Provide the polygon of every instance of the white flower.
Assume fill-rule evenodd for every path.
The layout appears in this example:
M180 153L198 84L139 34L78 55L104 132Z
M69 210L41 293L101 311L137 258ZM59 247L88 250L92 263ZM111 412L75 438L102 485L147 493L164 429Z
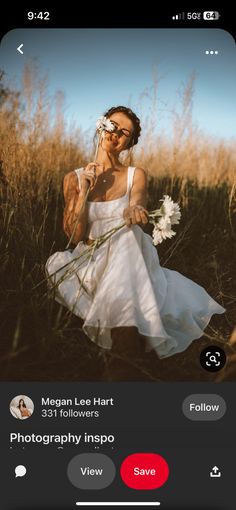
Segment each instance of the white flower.
M161 208L163 212L163 215L171 216L173 212L173 207L174 203L172 199L168 195L164 195L164 199L159 200L163 202L163 203Z
M155 245L159 244L164 240L168 238L169 239L175 235L177 234L171 229L171 225L170 220L169 222L167 218L161 218L155 226L152 233L153 240L153 244Z
M163 240L162 234L161 230L159 230L157 223L155 227L153 230L152 234L153 240L153 244L155 245L160 244Z
M168 195L164 195L164 198L160 200L163 202L161 208L151 212L149 216L149 222L154 225L154 229L152 234L153 240L154 245L160 244L163 240L172 238L176 234L171 228L173 224L178 224L181 216L180 208L178 204L173 202L173 200Z
M178 204L173 202L173 200L168 195L164 195L164 199L160 199L163 203L161 207L161 211L163 216L167 216L170 220L172 225L174 224L178 224L181 217L181 215L180 208Z
M174 211L170 218L172 226L174 224L179 224L179 223L181 216L180 208L178 204L174 204Z
M99 118L96 123L97 130L100 132L108 131L111 132L115 130L115 127L113 123L108 119L104 116L103 116Z
M166 215L165 217L161 217L158 222L157 225L158 225L160 230L166 230L170 228L171 228L171 224L170 220Z
M175 235L176 235L176 231L175 233L171 228L171 225L169 224L167 228L163 230L162 229L162 233L163 239L167 239L167 238L169 239Z

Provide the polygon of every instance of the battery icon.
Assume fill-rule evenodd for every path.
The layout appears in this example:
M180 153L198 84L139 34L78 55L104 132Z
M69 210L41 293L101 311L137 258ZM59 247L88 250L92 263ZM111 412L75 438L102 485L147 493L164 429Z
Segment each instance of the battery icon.
M203 19L206 20L218 20L220 16L219 12L215 11L205 11L203 14Z

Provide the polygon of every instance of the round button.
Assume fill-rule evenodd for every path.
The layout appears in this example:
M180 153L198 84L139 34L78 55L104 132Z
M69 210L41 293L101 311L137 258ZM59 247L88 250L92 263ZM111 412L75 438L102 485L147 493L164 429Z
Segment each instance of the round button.
M82 453L84 454L79 454L72 458L68 465L67 474L70 481L74 486L80 489L96 490L108 487L114 481L116 470L113 462L107 455L96 453Z
M217 346L211 346L204 348L200 355L200 362L202 367L206 370L210 372L216 372L222 369L224 366L226 362L226 355L223 349Z
M226 412L226 403L224 399L220 396L216 394L192 394L185 398L182 407L184 415L189 419L195 421L214 421L218 420L222 418Z
M160 455L153 453L136 453L128 456L123 462L120 469L120 474L123 481L129 488L140 490L148 490L160 488L167 480L169 475L169 468L165 459Z

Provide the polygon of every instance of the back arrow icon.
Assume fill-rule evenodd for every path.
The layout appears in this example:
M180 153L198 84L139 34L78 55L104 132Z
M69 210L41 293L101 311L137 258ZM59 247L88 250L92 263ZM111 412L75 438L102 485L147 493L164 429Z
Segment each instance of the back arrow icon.
M17 47L17 51L19 51L19 53L23 54L23 51L21 49L23 46L23 44L21 44Z

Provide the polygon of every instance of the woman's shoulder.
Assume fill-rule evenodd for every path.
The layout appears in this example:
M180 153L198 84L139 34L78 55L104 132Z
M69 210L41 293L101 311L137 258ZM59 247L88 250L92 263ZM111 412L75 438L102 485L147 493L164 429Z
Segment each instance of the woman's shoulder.
M77 178L77 175L75 170L72 170L65 174L63 181L65 183L73 182L73 181L75 182Z
M135 169L135 173L139 175L144 175L146 176L147 174L147 172L144 168L140 167L136 167L138 166L134 167Z
M65 175L63 181L63 189L65 194L67 194L68 190L72 188L78 188L79 190L78 182L78 178L77 174L75 170L71 171L66 174Z
M141 167L135 167L134 176L134 183L146 183L147 181L147 174L146 170Z

